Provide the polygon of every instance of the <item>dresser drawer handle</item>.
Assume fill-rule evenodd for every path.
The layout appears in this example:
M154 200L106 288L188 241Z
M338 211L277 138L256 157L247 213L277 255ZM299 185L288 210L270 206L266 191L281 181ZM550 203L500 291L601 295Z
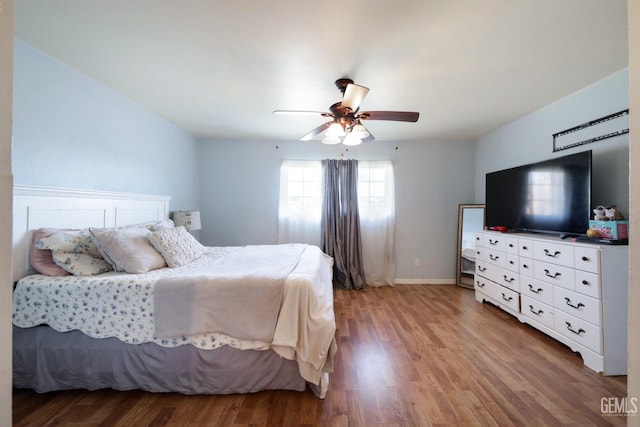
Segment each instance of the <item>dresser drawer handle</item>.
M585 261L590 261L590 258L586 257L587 256L583 256L582 255L581 260L587 262Z
M550 253L548 249L544 249L544 253L545 255L550 257L554 257L554 258L561 254L561 252L560 251L556 251L552 254Z
M503 280L508 283L512 283L515 279L516 278L509 278L505 275L503 275Z
M585 330L581 328L577 331L573 329L571 323L569 322L565 322L566 324L567 329L571 332L577 335L579 335L586 332Z
M566 304L571 307L575 309L579 309L586 306L582 303L578 303L577 305L573 305L571 302L570 298L566 297L565 298Z
M528 250L528 247L526 246L522 246L523 251L524 250Z
M482 267L483 266L478 265L478 269L481 273L482 272L486 271L486 268Z
M523 264L522 267L526 269L528 269L529 268L527 264Z
M494 254L489 254L490 259L494 261L498 260L501 257L497 256L492 255Z
M505 301L509 302L514 299L513 298L512 296L507 297L504 293L502 293L502 297Z
M492 245L494 245L494 246L498 244L500 242L497 240L489 239L489 243Z
M485 284L479 281L476 281L476 286L481 287L479 288L483 288L485 285Z
M528 286L531 292L538 294L544 290L542 288L538 288L536 291L530 283Z
M589 281L585 280L582 280L581 284L587 286L591 285L590 284Z
M539 316L540 315L544 313L545 312L541 309L540 309L536 312L533 307L532 305L529 305L530 312L534 314Z
M553 275L551 274L550 273L548 269L543 270L545 271L546 276L547 276L554 279L558 278L558 276L561 276L561 273L559 272L554 273Z
M514 245L513 244L509 244L510 249L511 248L514 248Z
M514 261L509 261L510 266L511 265L514 265L515 264Z

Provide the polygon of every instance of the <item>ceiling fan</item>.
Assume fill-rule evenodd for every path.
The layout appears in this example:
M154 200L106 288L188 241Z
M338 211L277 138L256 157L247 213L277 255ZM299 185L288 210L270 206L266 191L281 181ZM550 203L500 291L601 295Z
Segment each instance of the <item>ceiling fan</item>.
M316 114L332 119L312 130L300 138L301 141L308 141L320 134L326 132L322 142L328 144L337 144L341 142L346 145L357 145L363 142L371 142L376 138L362 125L361 120L377 120L415 122L419 119L419 112L391 111L360 111L360 104L369 92L369 88L355 84L350 78L341 78L334 82L343 95L342 101L335 103L329 107L330 112L287 110L274 110L273 114Z

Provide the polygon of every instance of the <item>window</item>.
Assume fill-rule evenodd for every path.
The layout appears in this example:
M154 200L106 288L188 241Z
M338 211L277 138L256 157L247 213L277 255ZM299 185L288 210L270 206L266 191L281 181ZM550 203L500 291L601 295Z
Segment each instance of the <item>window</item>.
M281 174L281 179L283 179L284 200L286 204L283 214L286 216L314 216L320 214L321 202L322 171L320 163L312 162L284 162Z
M391 161L358 161L358 204L363 254L363 261L366 279L369 285L394 284L395 266L395 215L393 167ZM321 246L322 183L322 161L284 161L281 168L280 195L278 219L278 243L305 243Z
M278 243L294 243L298 242L319 245L320 241L320 233L322 198L322 165L320 161L287 161L282 162L280 178L280 195L278 217L279 224L278 231Z
M358 162L358 204L361 220L369 220L386 218L393 214L393 172L391 162L385 161L370 162L364 161Z

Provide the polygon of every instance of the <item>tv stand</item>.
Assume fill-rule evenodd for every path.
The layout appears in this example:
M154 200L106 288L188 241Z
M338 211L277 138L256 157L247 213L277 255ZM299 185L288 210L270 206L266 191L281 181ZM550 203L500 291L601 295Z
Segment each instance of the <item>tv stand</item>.
M476 232L476 268L474 278L475 297L477 301L491 303L551 337L561 342L580 354L586 366L605 375L627 375L628 250L626 246L573 242L561 239L556 236L543 236L525 233L515 233L507 235L490 231Z

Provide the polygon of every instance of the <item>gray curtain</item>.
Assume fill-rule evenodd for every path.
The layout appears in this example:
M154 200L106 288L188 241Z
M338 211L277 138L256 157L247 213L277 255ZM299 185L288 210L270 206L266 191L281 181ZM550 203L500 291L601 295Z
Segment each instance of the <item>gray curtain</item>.
M323 185L324 189L321 224L322 246L323 251L334 259L333 276L333 286L345 289L361 289L366 287L366 283L363 269L357 191L357 160L339 160L330 159L322 161L323 171Z

